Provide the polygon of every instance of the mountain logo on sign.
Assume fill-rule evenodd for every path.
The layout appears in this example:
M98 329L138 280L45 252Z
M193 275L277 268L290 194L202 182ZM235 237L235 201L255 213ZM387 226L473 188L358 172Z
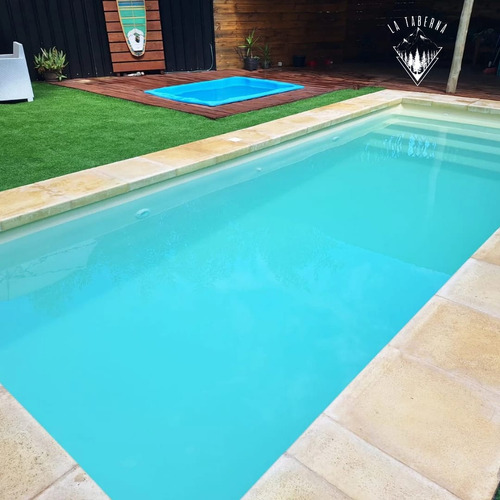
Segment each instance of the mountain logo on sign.
M405 38L397 45L393 47L397 55L397 59L417 86L420 84L438 60L438 55L442 49L429 39L418 26L415 31Z

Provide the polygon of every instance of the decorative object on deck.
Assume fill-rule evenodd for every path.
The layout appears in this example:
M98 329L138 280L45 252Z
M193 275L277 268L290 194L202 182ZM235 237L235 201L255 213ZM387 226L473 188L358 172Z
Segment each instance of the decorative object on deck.
M192 104L196 104L208 106L217 106L262 97L295 90L303 89L303 86L290 83L271 80L235 76L221 79L160 88L144 91L147 93L159 97Z
M0 54L0 101L21 100L26 99L30 102L33 101L33 92L23 47L19 42L13 42L13 54Z
M124 21L126 12L119 11L119 3L124 10L132 10L126 6L130 3L131 7L141 7L133 4L144 4L143 0L139 2L133 0L103 0L103 4L113 72L120 74L124 73L128 74L147 71L165 71L165 58L163 46L163 39L158 0L149 0L145 3L144 14L141 26L138 19L134 23L126 24ZM139 50L143 40L142 55ZM139 11L135 10L135 14L137 17ZM143 38L140 32L144 34Z
M68 77L63 74L63 70L67 65L66 55L62 50L58 50L55 46L47 50L42 48L40 53L34 56L34 65L40 75L47 81L60 81Z
M125 38L132 55L138 57L144 54L146 46L146 35L147 31L146 16L146 8L144 0L117 0L117 6L120 20Z

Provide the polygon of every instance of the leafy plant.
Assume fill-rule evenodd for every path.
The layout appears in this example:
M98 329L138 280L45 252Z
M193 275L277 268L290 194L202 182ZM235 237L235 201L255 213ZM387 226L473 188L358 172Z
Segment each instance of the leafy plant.
M44 74L46 72L51 72L55 73L59 81L67 77L63 74L63 70L67 65L66 54L62 50L58 50L55 46L47 50L42 48L40 53L34 56L35 68L40 74Z
M256 50L259 38L256 34L256 29L254 28L245 38L245 42L241 46L237 47L243 51L243 57L257 58L259 57L254 55L254 50Z
M260 47L260 52L262 56L263 62L269 64L271 61L271 50L268 44L266 43Z

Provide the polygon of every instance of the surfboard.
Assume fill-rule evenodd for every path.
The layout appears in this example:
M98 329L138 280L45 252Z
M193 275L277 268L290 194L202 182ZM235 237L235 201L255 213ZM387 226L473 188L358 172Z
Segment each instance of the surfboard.
M146 13L145 0L116 0L120 20L125 38L130 51L134 56L138 57L144 54L146 46L146 36L147 32L146 25Z

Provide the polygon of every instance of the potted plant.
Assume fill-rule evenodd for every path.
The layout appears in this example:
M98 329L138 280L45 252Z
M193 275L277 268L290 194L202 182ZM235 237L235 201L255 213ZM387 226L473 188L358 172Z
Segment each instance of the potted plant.
M260 50L262 57L261 65L263 69L268 69L271 65L271 53L269 45L267 43L260 47Z
M66 77L63 73L63 69L67 66L66 55L63 51L54 47L47 50L42 48L40 53L34 57L35 67L40 75L47 81L54 81L58 80L60 81Z
M254 54L254 51L258 48L257 43L259 38L256 34L256 29L254 28L246 37L243 45L238 46L238 50L243 60L244 64L244 69L251 71L258 69L259 57Z

